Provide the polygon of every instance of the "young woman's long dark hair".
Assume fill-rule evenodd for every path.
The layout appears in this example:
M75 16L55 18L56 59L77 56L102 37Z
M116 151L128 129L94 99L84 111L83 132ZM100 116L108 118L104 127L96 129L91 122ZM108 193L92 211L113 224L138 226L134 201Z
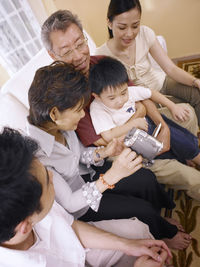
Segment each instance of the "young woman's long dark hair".
M107 19L111 22L112 22L115 16L121 14L130 10L136 8L140 11L140 13L142 12L141 5L139 1L140 0L111 0L109 5L107 15ZM109 36L109 38L113 38L113 35L112 30L108 28Z

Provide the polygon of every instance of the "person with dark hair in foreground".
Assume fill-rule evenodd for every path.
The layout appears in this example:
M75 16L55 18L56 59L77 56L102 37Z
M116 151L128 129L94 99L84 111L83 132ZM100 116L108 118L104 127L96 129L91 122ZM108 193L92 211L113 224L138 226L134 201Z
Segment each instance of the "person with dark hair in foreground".
M150 256L154 263L161 267L164 259L163 253L167 254L169 259L171 254L165 243L157 240L133 240L120 237L104 231L86 223L74 220L61 206L54 201L54 189L52 179L52 173L45 168L36 157L36 153L38 146L34 140L21 135L18 131L9 128L5 128L0 135L0 196L1 203L0 210L0 267L56 267L64 267L68 266L72 267L97 266L107 267L112 266L125 266L129 267L133 266L133 256L142 256L141 261L136 263L136 267L143 267L144 260L150 267L148 260L142 257L145 256ZM91 248L88 252L83 248Z

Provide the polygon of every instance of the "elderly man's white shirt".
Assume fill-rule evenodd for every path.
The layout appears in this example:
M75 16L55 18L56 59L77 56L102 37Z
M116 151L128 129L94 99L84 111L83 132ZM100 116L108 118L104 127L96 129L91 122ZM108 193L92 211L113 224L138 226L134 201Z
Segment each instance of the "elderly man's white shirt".
M85 250L76 236L71 226L73 222L73 216L69 215L60 205L55 202L51 210L47 216L35 226L34 230L37 236L37 240L35 244L29 249L25 251L7 249L7 248L0 247L0 266L3 267L47 267L81 267L85 266Z

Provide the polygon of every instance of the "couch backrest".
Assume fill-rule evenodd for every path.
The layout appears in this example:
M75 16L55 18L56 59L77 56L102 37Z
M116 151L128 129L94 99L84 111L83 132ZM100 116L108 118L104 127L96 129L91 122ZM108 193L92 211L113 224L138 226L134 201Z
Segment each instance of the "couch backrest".
M43 48L40 52L35 55L29 62L10 79L8 81L2 88L2 94L6 94L8 93L12 95L28 108L29 107L28 102L28 90L32 82L34 76L37 69L41 67L49 64L53 61L45 49Z
M36 55L19 71L7 81L4 85L1 90L0 101L0 128L7 126L25 131L28 112L29 107L28 100L28 91L31 84L34 76L37 69L41 67L49 64L53 61L45 49L44 48ZM84 31L88 39L88 43L91 55L95 55L94 54L96 47L94 42L90 36Z

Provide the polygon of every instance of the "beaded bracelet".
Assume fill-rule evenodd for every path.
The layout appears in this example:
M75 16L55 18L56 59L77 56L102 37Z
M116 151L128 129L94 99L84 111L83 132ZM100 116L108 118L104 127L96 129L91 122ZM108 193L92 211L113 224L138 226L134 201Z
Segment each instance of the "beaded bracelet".
M104 181L103 174L99 174L101 175L99 177L103 184L106 185L109 189L113 189L115 187L114 183L113 185L108 184L105 180Z

